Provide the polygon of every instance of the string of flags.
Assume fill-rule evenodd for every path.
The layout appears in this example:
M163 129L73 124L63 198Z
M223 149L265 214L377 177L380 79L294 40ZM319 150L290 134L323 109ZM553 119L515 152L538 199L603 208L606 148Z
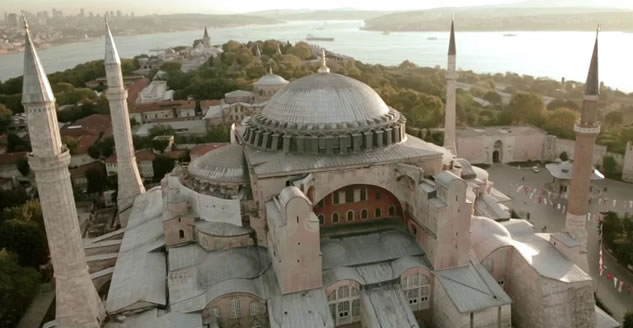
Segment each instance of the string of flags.
M560 194L549 191L542 188L537 188L525 185L515 184L515 192L524 194L530 200L537 204L550 206L565 214L567 210L567 193ZM626 210L633 210L633 200L624 200L610 199L606 197L600 197L591 201L597 201L601 212L606 211L619 209ZM588 220L592 219L588 215Z
M567 194L559 194L540 188L531 187L526 185L515 184L515 192L524 194L530 200L537 204L548 205L565 214L567 210ZM587 221L592 221L596 222L599 230L599 275L613 282L614 288L620 293L624 292L630 295L633 294L633 285L627 283L610 272L607 272L607 268L603 261L602 242L602 223L604 218L602 214L598 213L587 213ZM606 197L597 198L599 212L604 212L620 208L624 210L633 210L633 200L622 200L610 199Z

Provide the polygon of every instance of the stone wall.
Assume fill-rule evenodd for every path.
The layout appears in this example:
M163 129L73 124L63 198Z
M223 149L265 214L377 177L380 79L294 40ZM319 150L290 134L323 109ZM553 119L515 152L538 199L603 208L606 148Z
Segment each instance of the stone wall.
M232 248L245 247L250 246L254 244L253 240L249 234L238 236L215 236L206 234L196 229L196 238L199 245L203 248L208 251L212 251Z
M470 323L469 314L462 314L461 315L437 278L435 278L434 283L432 306L433 310L433 323L436 328L470 328Z

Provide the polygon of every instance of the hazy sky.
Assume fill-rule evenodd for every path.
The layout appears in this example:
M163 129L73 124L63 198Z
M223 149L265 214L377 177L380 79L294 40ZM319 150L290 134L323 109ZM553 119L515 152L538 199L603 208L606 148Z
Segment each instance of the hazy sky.
M81 7L87 11L102 12L106 10L121 10L125 12L134 11L137 15L159 13L219 13L242 12L275 9L305 9L354 8L376 10L392 10L423 9L437 7L449 7L520 3L526 0L392 0L388 1L366 0L318 0L309 2L293 0L164 0L0 0L0 11L6 11L15 12L21 9L32 11L49 10L54 7L69 14L77 13ZM548 5L586 5L604 7L610 7L633 8L633 0L527 0L530 2L544 3Z

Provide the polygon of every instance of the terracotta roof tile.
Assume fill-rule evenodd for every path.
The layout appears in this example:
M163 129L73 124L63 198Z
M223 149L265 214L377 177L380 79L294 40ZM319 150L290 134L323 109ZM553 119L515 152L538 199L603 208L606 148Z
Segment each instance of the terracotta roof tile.
M26 159L27 157L28 152L17 152L13 153L10 153L0 154L0 165L7 165L14 164L20 159Z
M135 105L139 94L144 88L148 86L150 82L147 78L143 78L143 79L136 80L127 90L128 94L128 98L127 98L129 110L131 110Z

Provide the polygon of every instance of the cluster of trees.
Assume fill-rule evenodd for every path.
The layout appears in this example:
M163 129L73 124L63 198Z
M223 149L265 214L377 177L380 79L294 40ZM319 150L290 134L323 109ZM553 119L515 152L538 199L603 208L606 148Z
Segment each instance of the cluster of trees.
M7 327L12 327L16 326L21 317L37 293L41 279L39 271L39 266L48 262L48 248L41 209L38 200L30 200L25 190L21 188L16 190L6 191L0 191L0 326Z
M633 221L627 214L623 217L618 216L616 212L608 212L603 222L603 239L607 248L613 252L613 254L621 264L625 266L629 265L633 265Z

